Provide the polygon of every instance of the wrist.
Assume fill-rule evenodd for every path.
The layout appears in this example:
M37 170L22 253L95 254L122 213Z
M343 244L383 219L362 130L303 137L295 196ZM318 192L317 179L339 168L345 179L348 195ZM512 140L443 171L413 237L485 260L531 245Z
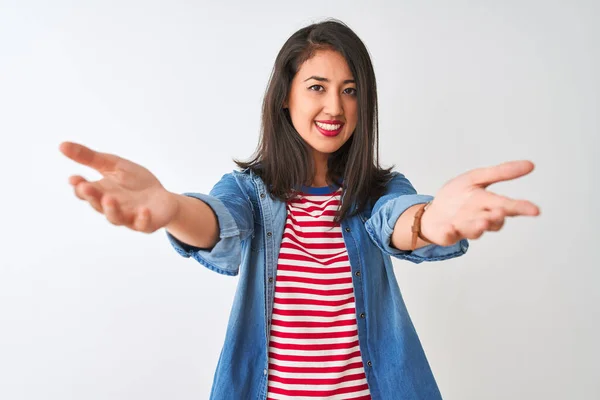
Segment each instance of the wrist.
M166 200L169 205L168 207L172 209L172 214L170 219L165 226L167 230L179 221L182 207L181 201L184 196L179 194L167 191Z
M420 225L419 238L430 243L434 242L428 238L433 237L431 226L431 212L427 210L429 210L433 201L427 203L424 209L423 215L421 217Z
M418 246L419 240L420 239L424 242L429 243L433 243L428 238L423 231L423 220L428 213L426 212L430 205L432 201L419 205L415 214L414 215L413 223L411 227L412 240L411 241L411 250L414 251L418 247L424 246L424 244L420 242L420 246Z

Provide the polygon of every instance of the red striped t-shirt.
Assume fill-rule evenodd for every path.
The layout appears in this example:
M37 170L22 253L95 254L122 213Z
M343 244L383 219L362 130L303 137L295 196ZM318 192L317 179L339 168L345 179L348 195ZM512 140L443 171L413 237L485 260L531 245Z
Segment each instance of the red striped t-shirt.
M351 268L339 223L333 223L334 214L340 203L341 188L305 188L295 199L287 203L287 218L278 260L269 348L268 400L299 399L364 400L370 397L359 347Z

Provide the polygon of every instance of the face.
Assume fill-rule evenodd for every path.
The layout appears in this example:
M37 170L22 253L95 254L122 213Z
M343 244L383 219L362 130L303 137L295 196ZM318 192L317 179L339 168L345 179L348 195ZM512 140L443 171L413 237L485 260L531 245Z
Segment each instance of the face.
M320 50L315 53L312 58L303 63L293 79L287 101L285 105L289 110L293 125L302 138L313 150L313 155L317 161L326 161L329 155L339 149L352 135L355 129L357 121L357 107L356 86L354 79L344 58L340 53L332 50Z

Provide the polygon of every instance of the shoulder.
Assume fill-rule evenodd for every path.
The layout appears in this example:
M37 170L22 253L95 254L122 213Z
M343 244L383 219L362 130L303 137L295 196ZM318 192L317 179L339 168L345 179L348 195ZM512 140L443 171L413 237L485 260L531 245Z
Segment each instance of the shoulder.
M386 194L391 193L396 193L400 192L404 194L414 194L415 190L412 184L409 180L404 174L397 171L392 171L390 174L390 178L385 186L386 186Z
M224 173L221 178L221 180L230 181L234 181L243 182L254 179L258 176L251 171L249 168L241 170L235 169L230 172Z
M217 183L215 187L225 188L229 192L235 191L243 193L247 198L251 199L255 197L257 192L264 191L265 189L265 184L261 177L250 169L245 169L243 170L233 170L229 173L225 173Z
M252 192L253 186L251 172L246 170L242 171L236 170L226 173L224 173L214 186L212 190L226 191L231 193L234 192L241 192L246 194Z

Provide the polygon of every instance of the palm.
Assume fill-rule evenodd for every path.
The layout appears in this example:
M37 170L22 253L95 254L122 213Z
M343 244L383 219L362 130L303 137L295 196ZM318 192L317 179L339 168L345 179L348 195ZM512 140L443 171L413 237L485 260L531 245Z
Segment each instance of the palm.
M102 174L103 178L94 182L90 182L79 176L71 176L70 183L74 186L76 195L80 198L87 201L99 212L105 214L108 220L115 225L123 225L138 231L153 232L167 224L173 217L176 211L176 206L169 193L152 173L142 166L120 157L111 154L96 152L84 146L74 143L66 142L60 145L61 152L66 156L79 163L93 168Z
M518 178L531 172L535 166L528 161L514 161L487 168L481 168L469 171L449 181L442 188L436 195L433 202L423 216L422 229L423 235L436 244L447 246L455 243L462 239L477 239L486 231L498 231L503 227L505 217L512 216L534 216L539 214L539 208L529 201L511 199L486 190L488 186L494 183Z

